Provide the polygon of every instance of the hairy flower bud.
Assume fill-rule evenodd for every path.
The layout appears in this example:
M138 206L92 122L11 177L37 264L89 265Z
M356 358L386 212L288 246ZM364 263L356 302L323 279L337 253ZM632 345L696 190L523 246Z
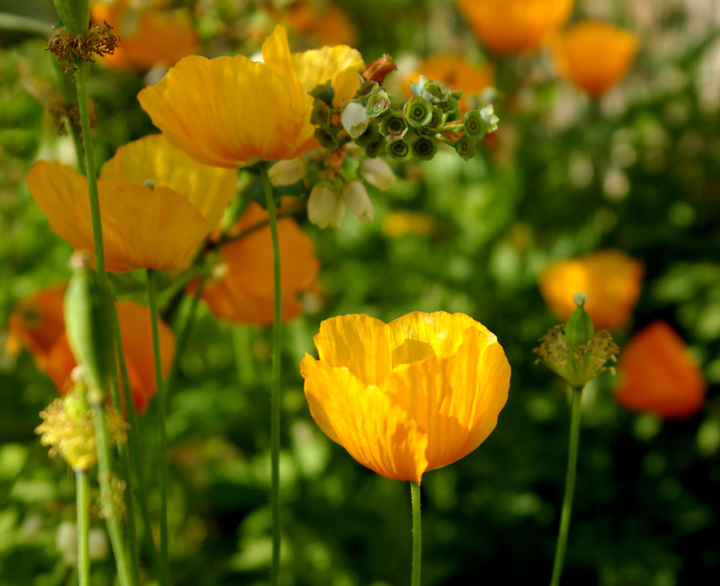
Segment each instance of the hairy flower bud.
M309 220L315 224L322 228L331 227L338 227L342 220L345 210L345 205L337 191L328 182L322 182L315 185L310 194L307 207Z
M303 178L307 173L309 168L307 159L304 157L300 157L293 159L280 161L275 164L269 169L268 174L273 185L278 186L283 186L292 184Z
M341 194L342 200L347 208L351 211L361 225L362 224L371 221L374 215L374 209L365 187L360 180L354 179L345 183L342 189Z
M343 109L341 115L341 122L343 127L353 139L357 138L364 133L369 123L369 119L364 108L360 103L354 102L349 102Z
M394 185L396 181L396 177L391 167L383 159L364 159L361 163L358 170L359 175L369 183L382 191L385 191Z

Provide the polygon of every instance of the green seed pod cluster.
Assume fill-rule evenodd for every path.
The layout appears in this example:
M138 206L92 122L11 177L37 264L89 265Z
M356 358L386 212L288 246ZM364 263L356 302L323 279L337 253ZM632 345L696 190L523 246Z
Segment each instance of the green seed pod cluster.
M53 0L59 16L68 32L74 35L86 35L89 29L90 13L90 5L89 0Z
M321 100L316 98L313 103L313 108L311 114L311 123L324 129L329 128L332 124L332 115L327 104Z
M64 316L68 340L74 356L78 363L85 367L91 387L101 391L105 388L109 374L115 366L113 310L111 296L108 290L97 282L95 271L88 268L88 253L75 253L72 260L74 272L70 280L64 301Z

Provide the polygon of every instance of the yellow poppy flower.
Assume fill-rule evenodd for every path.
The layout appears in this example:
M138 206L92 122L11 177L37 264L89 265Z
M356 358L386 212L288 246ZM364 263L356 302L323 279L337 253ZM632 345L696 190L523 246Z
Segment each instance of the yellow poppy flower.
M144 88L138 96L141 105L172 144L200 162L221 167L236 168L262 161L275 161L294 158L319 147L310 118L313 100L307 93L318 84L332 80L337 105L352 96L359 86L357 71L364 67L360 54L346 45L290 55L285 29L279 25L263 45L264 63L256 63L243 56L221 57L209 60L203 57L189 56L180 61L157 86Z
M171 66L184 57L198 51L199 38L191 22L179 11L168 11L153 7L139 7L126 0L117 0L113 2L94 2L91 7L91 21L96 22L106 22L114 27L116 34L121 37L121 42L113 53L100 59L100 62L117 69L149 69L158 64Z
M322 322L319 334L314 338L320 360L306 354L301 364L301 373L305 380L305 392L313 418L328 437L344 447L358 462L387 478L420 482L425 472L451 464L470 453L482 443L496 426L498 415L507 401L510 377L510 366L496 337L481 324L462 314L413 312L388 324L365 315L352 315L333 318Z
M574 4L574 0L457 0L460 11L483 45L497 54L503 55L536 51L566 22L570 15Z
M137 412L144 413L150 401L157 391L154 364L154 354L152 342L151 317L149 309L132 302L116 302L116 306L132 394ZM66 394L73 386L70 375L77 364L70 347L64 331L48 355L48 374L62 395ZM161 360L161 368L164 378L168 375L175 352L175 338L171 328L158 318L158 325Z
M8 321L9 336L7 345L9 353L16 356L23 346L31 353L36 364L41 370L46 370L48 356L52 348L65 330L63 311L64 294L67 288L66 282L44 288L21 300L13 309Z
M270 226L266 226L220 247L218 251L219 263L215 269L216 276L208 281L203 289L202 299L216 316L232 322L265 326L273 323L274 299L274 283ZM282 320L287 321L301 314L301 306L297 299L297 293L305 290L311 285L321 267L315 255L313 242L300 228L294 219L285 217L277 221L280 246L282 295ZM255 203L251 203L236 226L230 231L231 235L247 230L267 220L268 214Z
M629 318L639 297L644 270L642 263L618 251L608 250L594 253L584 257L552 263L544 269L540 277L540 291L545 301L560 320L566 321L576 306L573 300L574 293L583 292L588 295L588 301L584 306L597 329L615 329L622 326Z
M614 398L627 409L654 413L666 419L686 419L703 409L706 396L706 384L700 367L682 339L666 322L656 321L634 335L623 348L618 365L620 383Z
M417 71L407 77L403 84L403 89L410 95L409 82L418 82L419 75L423 75L429 79L441 82L449 88L455 90L464 90L464 96L460 101L460 110L465 111L469 110L466 96L479 93L494 85L494 68L488 64L478 65L472 63L462 56L446 54L430 55L422 61Z
M140 268L177 269L184 267L191 252L220 220L227 204L236 194L235 172L199 164L173 147L160 135L152 135L119 148L115 156L103 166L98 183L107 271L125 272ZM29 190L38 205L48 217L51 229L70 243L75 250L94 251L87 182L86 178L65 165L56 162L38 161L27 176ZM154 182L155 190L142 185L148 180Z
M639 37L635 34L624 30L608 23L596 21L584 21L575 24L553 41L552 46L557 63L562 72L579 88L596 97L604 93L627 74L632 65L640 45Z

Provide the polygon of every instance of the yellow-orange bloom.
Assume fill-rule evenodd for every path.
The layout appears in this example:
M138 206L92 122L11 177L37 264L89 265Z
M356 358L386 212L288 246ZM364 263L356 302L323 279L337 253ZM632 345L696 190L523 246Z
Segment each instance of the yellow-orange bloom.
M627 74L633 63L640 46L639 36L608 23L597 21L584 21L573 25L566 31L553 40L552 47L559 68L576 86L593 96L600 96Z
M704 406L706 395L706 385L703 375L697 362L682 339L666 322L656 321L634 335L622 350L619 362L620 383L615 395L616 401L628 409L654 413L666 419L685 419L700 411Z
M180 12L165 11L152 6L142 7L132 6L128 0L116 0L112 3L104 2L94 2L91 7L91 21L96 22L105 21L114 27L116 33L122 38L114 53L103 57L100 61L111 67L121 69L149 69L158 64L171 66L184 57L196 52L199 44L199 39L191 22Z
M496 426L498 415L507 401L510 377L510 366L496 337L481 324L462 314L413 312L388 324L365 315L352 315L333 318L322 322L319 334L314 338L320 360L306 354L301 364L301 373L305 380L305 392L313 418L328 437L344 447L358 462L387 478L420 482L425 472L451 464L470 453L482 443Z
M548 41L551 36L567 21L574 5L574 0L457 0L459 8L471 28L484 46L498 54L503 55L535 51Z
M119 148L115 156L103 165L98 184L107 270L125 272L140 268L165 269L178 269L185 266L189 254L219 221L228 203L236 194L235 172L200 164L169 144L161 135L152 135ZM77 250L94 251L87 180L68 166L57 162L38 161L27 176L29 189L38 206L47 214L51 230L66 240ZM154 183L154 189L142 185L148 180Z
M279 15L279 19L295 34L309 37L311 41L317 45L355 45L357 41L357 35L354 26L346 14L338 7L332 4L328 4L321 8L317 7L315 2L301 1Z
M8 325L9 330L8 351L14 355L18 354L22 346L26 347L31 354L37 366L42 370L46 370L48 356L52 348L65 330L63 311L63 302L68 283L61 283L40 290L20 301L14 308L9 318Z
M172 144L200 162L221 167L236 168L262 161L275 161L294 158L319 147L310 118L313 98L307 94L317 85L332 80L337 106L353 95L359 86L357 71L364 67L360 53L346 46L326 47L320 50L290 55L285 28L278 26L263 45L264 63L256 63L243 56L221 57L210 60L203 57L189 56L180 61L158 85L143 89L138 96L141 105Z
M202 298L216 316L234 322L265 326L273 323L274 285L271 236L269 227L265 226L221 247L218 251L219 262L214 272L216 276L208 281L203 289ZM292 319L301 314L301 308L296 295L310 286L319 271L320 265L315 255L313 242L300 228L294 219L285 217L278 221L282 289L281 300L283 322ZM255 203L251 203L236 226L230 231L231 235L240 233L267 221L268 214Z
M455 90L464 90L464 95L460 102L460 110L465 111L469 110L466 96L479 93L494 85L494 68L488 64L480 65L475 65L462 56L445 54L429 56L423 60L417 71L407 77L403 85L406 92L410 94L409 82L418 82L419 75L423 75L429 79L441 82L449 88Z
M144 413L150 401L157 392L155 375L150 312L147 308L132 302L116 302L116 305L132 394L137 412ZM77 364L74 358L64 331L48 355L48 374L63 396L71 389L73 384L70 378L71 373ZM161 368L164 376L168 375L175 352L175 338L173 332L162 320L158 318L161 361Z
M587 294L589 300L584 306L591 317L597 329L614 329L623 325L629 318L639 297L644 270L643 264L618 251L607 250L598 252L582 257L553 263L546 267L540 277L540 291L545 301L560 320L566 321L575 308L573 297L574 293L583 292Z

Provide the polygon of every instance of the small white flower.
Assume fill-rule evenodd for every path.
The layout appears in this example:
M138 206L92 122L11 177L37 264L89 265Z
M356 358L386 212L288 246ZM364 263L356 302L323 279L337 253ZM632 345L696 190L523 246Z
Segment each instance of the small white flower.
M322 228L339 226L345 213L345 205L337 191L329 183L321 182L314 186L309 197L307 207L309 220L315 224Z
M289 185L305 177L309 168L307 159L304 157L300 157L293 159L280 161L272 166L269 170L268 174L273 185L280 186Z
M383 160L379 158L367 159L363 160L359 167L358 173L369 183L382 191L385 191L394 185L396 181L396 177L391 167Z
M369 123L369 119L363 106L359 103L355 102L349 102L343 109L341 115L341 122L343 127L353 139L358 137L365 132Z
M372 203L365 187L360 180L354 179L344 183L341 194L342 200L349 210L353 213L360 224L368 222L372 220L374 215L374 209Z

